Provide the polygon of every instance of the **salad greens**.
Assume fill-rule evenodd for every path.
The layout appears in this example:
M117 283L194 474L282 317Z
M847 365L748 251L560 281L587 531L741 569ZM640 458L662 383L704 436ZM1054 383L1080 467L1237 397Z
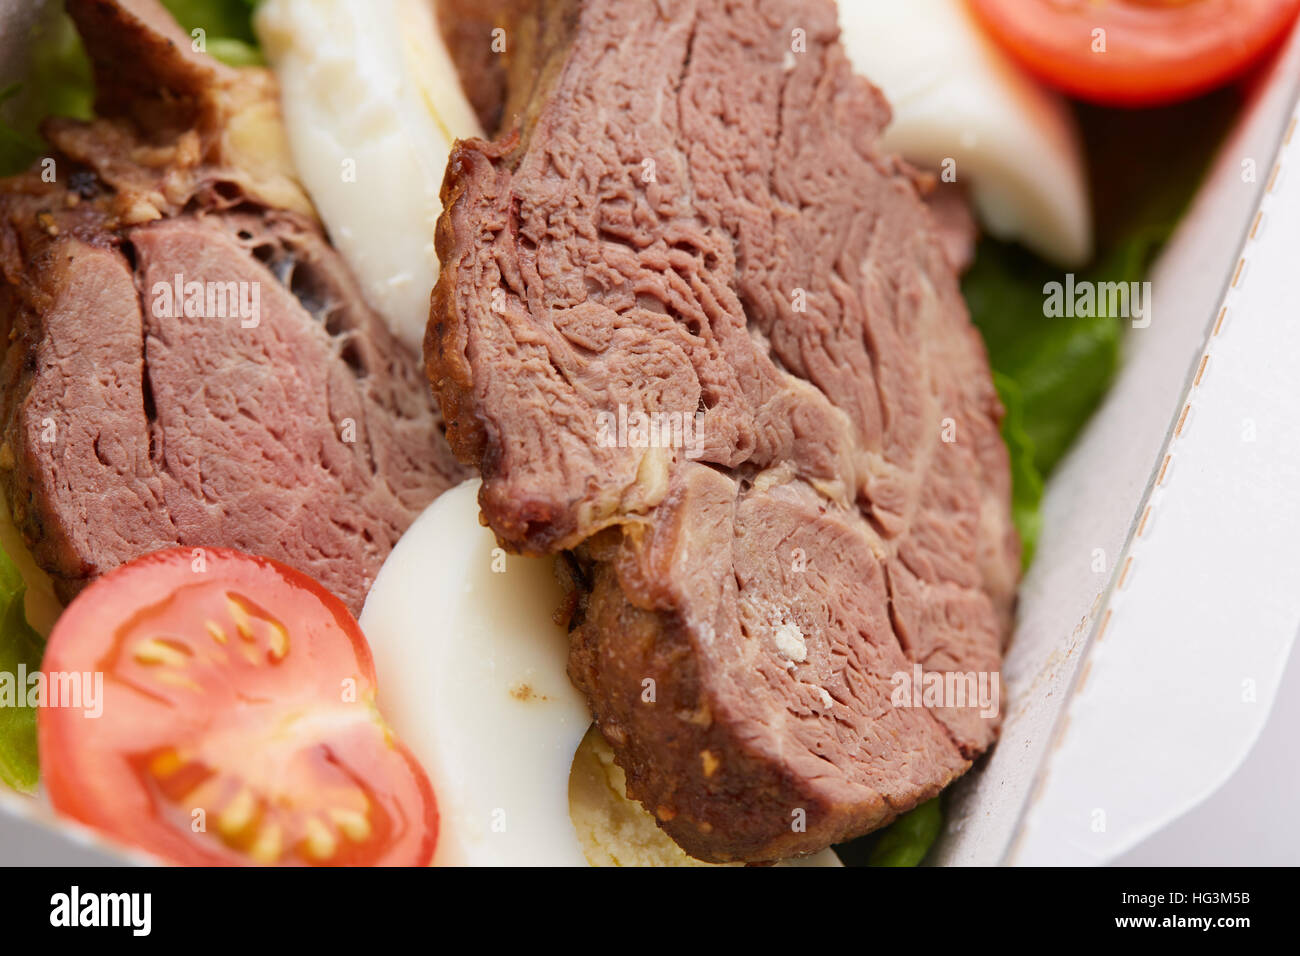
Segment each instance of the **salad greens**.
M1007 410L1003 425L1013 472L1013 515L1022 539L1024 567L1031 562L1040 526L1039 508L1044 481L1065 454L1106 393L1119 366L1124 327L1118 318L1050 318L1044 315L1045 284L1063 281L1065 270L1046 263L1020 247L986 238L980 242L975 261L961 285L973 320L984 337L999 394ZM1077 272L1079 282L1140 282L1187 207L1238 105L1237 92L1227 90L1193 101L1155 110L1119 111L1081 105L1078 110L1092 186L1099 250L1093 262ZM1144 157L1141 165L1133 162L1135 153Z
M26 169L42 152L44 147L37 131L40 122L47 116L68 116L83 119L90 119L93 94L90 66L78 37L69 18L60 14L54 17L46 17L33 28L29 51L30 58L26 83L12 85L0 90L0 175L9 176Z
M258 0L162 0L163 4L187 32L202 28L206 33L205 41L207 53L233 66L260 65L262 60L250 19Z
M7 554L0 548L0 681L10 682L14 700L0 700L0 782L20 792L34 792L38 781L38 766L36 736L36 709L26 706L26 688L16 686L20 665L30 674L39 669L43 650L43 641L27 620L24 606L25 584L19 571Z
M1118 364L1121 327L1118 318L1045 318L1043 285L1061 279L1062 271L1019 248L987 239L980 244L975 262L963 280L963 289L973 320L983 335L998 384L1020 437L1028 441L1023 450L1011 441L1013 451L1031 453L1029 463L1043 476L1057 463L1106 390ZM1103 266L1083 273L1089 279L1119 281L1139 280L1142 274L1120 275Z
M1017 380L995 370L993 376L995 386L1006 410L1002 425L1003 438L1008 448L1012 475L1012 517L1022 543L1022 566L1027 568L1032 561L1041 524L1040 506L1043 492L1043 476L1036 464L1037 448L1026 423L1025 399Z
M1006 409L1002 432L1010 453L1013 479L1013 516L1022 541L1022 562L1027 568L1033 556L1041 521L1039 514L1044 479L1063 455L1106 392L1118 367L1122 326L1118 318L1048 318L1043 315L1044 284L1061 279L1061 271L1014 246L986 239L980 243L975 262L963 280L963 290L973 320L983 334L994 371L994 381ZM1092 281L1137 281L1145 273L1145 257L1135 256L1125 264L1132 269L1116 270L1108 262L1085 272Z

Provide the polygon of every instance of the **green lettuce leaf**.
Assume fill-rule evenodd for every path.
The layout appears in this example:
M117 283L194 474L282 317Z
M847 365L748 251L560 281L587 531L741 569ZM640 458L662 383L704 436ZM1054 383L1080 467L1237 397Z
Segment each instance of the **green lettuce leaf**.
M27 673L33 673L40 667L44 642L27 621L24 605L25 585L20 572L6 553L0 549L0 681L12 682L13 700L0 697L0 782L20 792L29 793L35 790L38 780L38 766L36 732L36 709L25 706L26 688L17 684L19 665L25 666Z
M1045 284L1062 281L1064 273L1020 248L986 239L978 249L976 261L964 279L963 288L972 318L983 335L994 371L1017 389L1021 405L1019 427L1033 448L1032 466L1042 475L1048 474L1063 455L1106 392L1119 365L1121 324L1116 318L1051 318L1044 316ZM1109 268L1103 272L1086 271L1078 276L1079 281L1121 280Z
M40 140L32 133L4 119L3 113L0 113L0 176L7 176L26 168L39 153L41 146ZM4 110L6 104L11 103L17 95L20 88L18 84L13 84L0 90L0 110Z
M1020 247L985 238L980 244L975 262L962 281L970 316L984 337L999 394L1008 411L1002 429L1012 459L1014 516L1022 539L1025 567L1033 557L1040 522L1037 514L1044 478L1051 473L1103 399L1119 367L1124 321L1116 318L1052 318L1044 315L1045 284L1064 281L1064 271L1047 264ZM1153 258L1174 227L1172 221L1139 226L1076 276L1077 282L1142 282Z
M30 60L25 82L0 90L0 176L12 175L25 169L43 153L44 145L37 131L40 123L48 116L67 116L87 120L92 114L93 90L90 67L79 38L66 14L42 19L33 29L29 49Z
M27 79L29 94L27 110L38 122L50 115L88 119L92 115L93 87L90 64L71 19L61 14L41 21L34 30Z
M1043 491L1043 478L1035 464L1035 445L1025 426L1024 400L1018 384L1008 376L994 372L994 382L1006 411L1002 424L1002 434L1009 450L1013 484L1012 512L1014 522L1022 543L1022 567L1027 568L1032 562L1041 525L1040 507Z
M172 14L187 33L199 28L205 30L205 48L209 54L232 66L259 65L263 62L251 22L252 15L258 0L162 0L163 4Z
M1059 462L1107 393L1120 364L1125 323L1115 318L1051 318L1044 316L1045 284L1064 281L1066 270L1047 264L1020 247L986 238L980 242L975 261L961 285L973 320L983 335L999 392L1008 413L1002 429L1012 458L1014 517L1022 538L1026 567L1032 558L1039 526L1038 509L1043 481ZM1157 110L1124 111L1077 105L1097 217L1098 255L1090 265L1076 271L1076 282L1142 282L1153 261L1186 209L1239 105L1239 93L1229 88L1189 102Z
M172 14L186 31L200 27L206 30L208 37L223 37L240 40L254 46L256 41L251 22L252 14L259 0L162 0L163 4Z

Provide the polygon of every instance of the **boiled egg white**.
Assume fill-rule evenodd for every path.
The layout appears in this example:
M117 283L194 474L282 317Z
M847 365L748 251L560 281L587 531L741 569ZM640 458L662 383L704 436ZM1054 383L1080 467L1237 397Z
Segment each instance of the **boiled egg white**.
M435 865L586 865L568 816L568 778L573 756L591 721L584 699L566 677L567 637L550 619L563 598L549 561L508 556L498 550L493 534L478 523L477 480L446 491L413 523L385 562L369 594L360 621L374 654L384 712L393 728L423 765L434 786L441 818Z
M483 134L439 32L431 0L265 0L254 17L257 34L279 82L286 128L296 168L334 242L359 280L368 302L408 346L419 351L428 319L430 294L439 272L434 242L435 224L441 212L440 187L453 140Z
M478 479L448 490L421 515L399 541L376 578L360 619L374 656L381 695L379 702L391 726L429 773L439 807L440 828L434 864L484 866L689 865L693 863L622 790L621 779L598 733L587 734L592 721L584 699L567 677L568 637L551 619L563 597L550 559L522 558L499 551L493 534L479 523ZM839 860L829 849L797 864L839 866Z
M980 222L995 237L1019 241L1048 259L1069 266L1088 260L1093 246L1092 224L1085 171L1073 116L1063 98L1042 88L1010 61L981 31L962 0L879 0L841 0L839 7L843 43L855 70L881 88L894 111L881 145L919 166L941 173L948 167L959 182L967 184Z

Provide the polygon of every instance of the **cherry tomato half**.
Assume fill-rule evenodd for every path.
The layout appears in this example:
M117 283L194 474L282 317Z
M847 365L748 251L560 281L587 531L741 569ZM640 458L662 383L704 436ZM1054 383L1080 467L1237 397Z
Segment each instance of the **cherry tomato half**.
M39 751L45 786L56 810L172 863L203 865L426 865L433 857L438 820L433 791L422 769L388 729L375 706L375 676L371 654L358 625L340 601L310 578L274 561L223 549L169 549L140 558L100 578L77 597L55 624L42 666L49 688L61 681L62 694L48 693L38 717ZM72 674L81 675L81 700L69 700ZM102 675L102 701L88 700L95 676Z
M1300 0L968 0L977 19L1010 54L1043 81L1077 97L1106 105L1147 106L1185 99L1224 84L1244 73L1281 42L1300 9Z

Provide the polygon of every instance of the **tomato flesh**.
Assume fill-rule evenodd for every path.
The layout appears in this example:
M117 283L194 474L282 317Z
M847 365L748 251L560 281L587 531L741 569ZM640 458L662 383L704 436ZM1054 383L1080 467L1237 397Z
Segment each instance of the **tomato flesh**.
M1078 98L1107 105L1148 106L1172 102L1209 91L1242 75L1281 43L1300 9L1300 0L968 0L976 18L1013 57L1042 80Z
M56 809L112 836L176 864L425 865L432 859L437 826L436 804L428 779L408 751L393 737L375 706L375 676L369 649L357 625L340 601L309 578L275 562L222 549L169 549L142 558L106 575L84 591L60 617L50 638L42 668L49 682L71 673L103 675L101 714L76 706L45 706L38 717L38 739L46 789Z

